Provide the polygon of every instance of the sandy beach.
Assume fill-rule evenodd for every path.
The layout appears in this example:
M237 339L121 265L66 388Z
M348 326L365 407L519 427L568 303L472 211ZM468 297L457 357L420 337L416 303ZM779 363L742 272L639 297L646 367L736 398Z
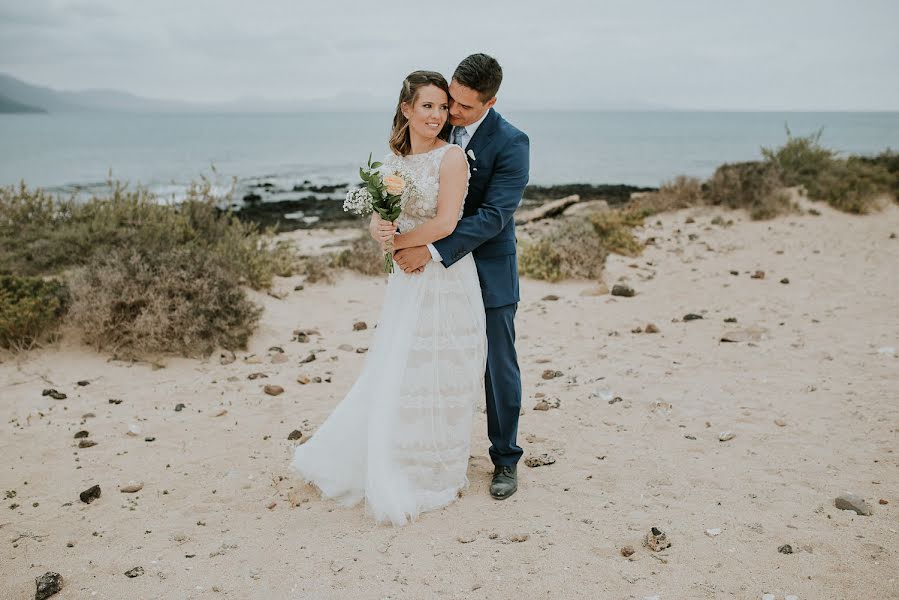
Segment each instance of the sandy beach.
M176 358L157 365L113 360L65 337L61 343L16 357L5 353L0 364L0 493L5 494L0 519L0 598L34 598L35 578L50 570L64 577L59 599L332 599L510 599L557 598L690 600L797 596L800 600L899 598L899 357L899 204L869 216L851 216L816 202L819 212L751 222L744 212L702 207L652 216L636 235L653 241L639 258L610 255L602 285L584 280L554 284L523 279L517 325L524 394L519 439L527 459L547 455L544 466L519 466L520 491L507 501L493 501L488 493L490 465L484 410L476 411L468 487L458 501L403 528L374 524L361 507L341 508L291 476L287 468L292 450L325 419L361 371L386 281L343 273L335 284L303 284L302 276L277 279L274 294L251 293L266 310L246 352L200 360ZM306 251L354 233L337 230L284 233ZM834 507L834 499L846 491L863 497L874 512L868 517ZM671 547L654 552L642 542L653 526L665 533ZM601 293L622 282L636 290L632 298ZM87 504L78 495L99 484L101 496ZM265 385L282 386L280 396L264 393ZM131 482L143 485L137 493L119 491ZM64 400L41 394L49 388L66 395Z

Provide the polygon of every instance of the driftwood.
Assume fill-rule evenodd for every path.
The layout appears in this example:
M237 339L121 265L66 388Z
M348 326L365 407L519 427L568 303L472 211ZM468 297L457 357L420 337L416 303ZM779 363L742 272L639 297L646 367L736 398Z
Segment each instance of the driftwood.
M562 213L567 207L580 202L580 196L576 194L549 202L531 210L525 211L515 215L515 221L516 225L520 225L547 218L553 217Z

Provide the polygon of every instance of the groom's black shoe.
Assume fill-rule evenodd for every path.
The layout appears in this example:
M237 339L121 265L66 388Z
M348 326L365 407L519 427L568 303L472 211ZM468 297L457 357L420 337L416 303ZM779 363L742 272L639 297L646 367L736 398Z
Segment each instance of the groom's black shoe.
M510 466L496 466L493 475L490 487L490 493L493 498L501 500L507 498L515 493L517 489L517 468L515 464Z

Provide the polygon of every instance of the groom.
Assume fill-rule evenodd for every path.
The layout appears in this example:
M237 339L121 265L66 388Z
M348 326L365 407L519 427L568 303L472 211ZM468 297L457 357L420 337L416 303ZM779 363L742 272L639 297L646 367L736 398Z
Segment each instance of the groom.
M433 244L396 251L394 259L406 273L420 269L433 259L448 268L469 253L473 253L479 277L486 313L488 352L485 379L488 434L491 444L489 451L495 468L490 488L492 498L506 499L517 491L517 464L524 451L516 443L521 397L521 381L515 346L514 322L519 296L515 230L513 215L520 202L529 177L529 137L504 120L493 108L502 79L502 69L495 59L484 54L474 54L464 59L455 70L450 85L449 121L453 128L450 141L459 145L466 151L471 175L462 218L451 235Z

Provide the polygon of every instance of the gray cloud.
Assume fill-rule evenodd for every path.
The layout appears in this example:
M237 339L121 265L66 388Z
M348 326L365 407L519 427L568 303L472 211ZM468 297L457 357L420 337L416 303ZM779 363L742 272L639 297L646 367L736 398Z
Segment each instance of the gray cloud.
M660 107L714 109L899 109L899 44L892 25L899 21L899 5L885 0L838 1L760 0L753 3L641 0L626 3L578 0L547 2L502 0L473 6L441 3L269 0L119 1L57 0L27 3L0 0L0 70L30 82L62 89L115 88L151 97L203 101L221 101L250 96L278 99L305 99L357 92L392 99L404 74L416 68L431 68L449 75L458 60L474 50L495 54L506 72L500 101L523 108Z

